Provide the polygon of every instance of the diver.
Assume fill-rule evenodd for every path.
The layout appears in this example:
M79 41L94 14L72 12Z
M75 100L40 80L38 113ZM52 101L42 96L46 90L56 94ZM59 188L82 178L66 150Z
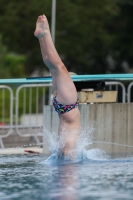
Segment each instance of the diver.
M51 36L48 22L46 16L43 14L38 17L36 24L36 29L34 33L34 35L38 38L40 45L43 60L45 64L48 68L49 69L52 76L53 98L53 105L55 109L59 116L59 127L58 132L59 136L61 135L62 131L62 127L66 127L65 128L66 133L73 133L71 134L65 134L65 144L61 151L64 157L71 154L71 158L72 157L74 156L70 153L74 150L81 128L80 121L80 113L78 108L77 97L77 92L74 84L71 78L67 69L58 54L53 43Z

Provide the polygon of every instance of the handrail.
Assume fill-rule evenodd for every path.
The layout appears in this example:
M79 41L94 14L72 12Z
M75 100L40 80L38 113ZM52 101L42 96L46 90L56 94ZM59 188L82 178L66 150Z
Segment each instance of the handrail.
M34 136L35 138L36 134L34 133L27 134L29 133L25 134L21 134L21 133L18 128L19 128L18 121L18 113L19 99L19 93L22 88L29 88L33 87L31 88L40 87L50 87L53 85L49 84L31 84L33 85L28 84L24 84L24 85L19 86L16 91L16 99L15 97L16 101L16 110L15 108L16 112L16 120L15 118L16 130L17 134L22 137L27 137Z
M133 86L133 82L132 82L128 85L127 94L127 102L130 103L131 101L131 87Z
M0 89L7 89L9 91L10 95L10 122L9 127L7 133L3 135L2 133L0 136L0 144L1 148L4 148L4 146L2 138L6 138L7 137L12 133L13 127L12 128L13 124L13 93L12 89L8 86L4 85L0 85ZM3 129L3 125L1 128Z
M124 84L120 82L115 82L117 81L113 82L105 82L106 85L120 85L122 88L122 102L125 103L126 101L126 90Z

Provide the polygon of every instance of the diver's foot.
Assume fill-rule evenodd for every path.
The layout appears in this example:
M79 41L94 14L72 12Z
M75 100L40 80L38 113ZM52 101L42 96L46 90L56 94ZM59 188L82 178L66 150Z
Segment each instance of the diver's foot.
M39 39L44 37L47 32L49 32L49 27L47 19L45 15L40 15L37 20L36 25L36 29L34 33L35 36Z

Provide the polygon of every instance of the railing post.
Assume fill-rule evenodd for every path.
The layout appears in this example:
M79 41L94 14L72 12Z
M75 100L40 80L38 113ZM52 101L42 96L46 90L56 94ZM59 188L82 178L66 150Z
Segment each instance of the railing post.
M52 15L51 28L51 33L53 42L55 45L55 31L56 17L56 0L52 0Z
M126 101L126 90L124 84L120 82L115 81L113 82L106 82L106 85L110 85L108 86L115 85L120 85L122 88L122 103L125 103Z
M130 103L131 101L131 87L133 86L133 82L131 82L128 87L127 92L127 102Z

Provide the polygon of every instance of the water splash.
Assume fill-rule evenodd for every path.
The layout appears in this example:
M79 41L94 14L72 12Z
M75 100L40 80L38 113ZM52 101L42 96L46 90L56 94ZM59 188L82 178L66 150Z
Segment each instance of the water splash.
M69 152L67 156L63 156L61 152L65 146L66 143L65 138L67 134L67 137L71 137L74 135L72 134L77 134L78 130L76 130L76 129L68 133L66 130L65 126L62 126L60 137L57 133L53 132L52 133L50 132L45 128L44 127L43 133L48 143L49 148L51 152L52 153L50 157L45 160L46 161L41 163L45 163L51 164L56 163L63 163L61 164L68 163L74 163L82 161L87 159L100 160L104 160L109 158L106 153L105 151L99 149L87 150L88 147L93 144L93 134L95 130L94 126L93 122L90 127L87 127L83 129L81 129L80 133L78 136L77 143L76 141L75 148L71 151Z
M110 159L110 155L109 157L104 150L99 149L95 148L97 149L93 149L86 151L86 153L85 154L87 159L101 161L106 161Z

